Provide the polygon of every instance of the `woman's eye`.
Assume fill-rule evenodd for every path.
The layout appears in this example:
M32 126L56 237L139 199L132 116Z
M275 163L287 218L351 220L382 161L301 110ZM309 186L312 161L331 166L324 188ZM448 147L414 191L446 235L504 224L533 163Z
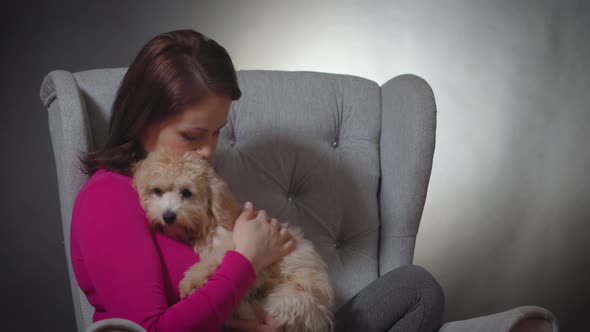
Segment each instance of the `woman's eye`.
M190 190L186 189L185 189L181 191L181 196L184 198L188 198L192 196L192 194Z
M153 191L153 192L156 196L161 197L163 195L163 191L161 189L157 188L156 187Z
M216 131L212 134L214 134L214 136L219 136L220 132L221 131Z
M197 139L197 138L193 136L186 134L182 134L182 136L185 140L193 142L192 141L198 140Z

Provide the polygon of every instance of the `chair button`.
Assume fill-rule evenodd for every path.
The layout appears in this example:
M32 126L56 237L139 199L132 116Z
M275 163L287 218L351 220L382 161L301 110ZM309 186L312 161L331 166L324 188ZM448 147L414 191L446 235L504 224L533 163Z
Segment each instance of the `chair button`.
M332 143L332 147L335 148L338 146L338 141L334 140Z

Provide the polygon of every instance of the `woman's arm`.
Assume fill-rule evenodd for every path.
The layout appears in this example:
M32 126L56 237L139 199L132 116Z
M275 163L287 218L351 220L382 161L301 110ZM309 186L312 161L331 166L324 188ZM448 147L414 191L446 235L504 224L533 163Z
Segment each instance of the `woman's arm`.
M171 306L168 305L162 260L155 243L137 194L130 184L119 178L112 176L97 181L80 193L75 204L71 230L72 260L78 281L91 303L111 317L128 319L139 324L148 331L219 331L246 289L254 282L255 274L251 264L244 256L234 251L228 252L217 271L204 286L191 295Z

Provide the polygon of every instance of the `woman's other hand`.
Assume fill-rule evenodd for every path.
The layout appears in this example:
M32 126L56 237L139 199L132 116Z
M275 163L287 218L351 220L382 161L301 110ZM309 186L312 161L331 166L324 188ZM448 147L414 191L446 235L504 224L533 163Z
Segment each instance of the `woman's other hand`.
M294 249L296 244L294 240L287 230L286 226L279 223L277 219L269 218L267 214L264 210L254 212L254 206L248 201L244 206L243 211L236 221L233 231L233 237L237 252L239 252L247 258L253 266L256 272L260 271L272 263L286 255Z
M228 321L225 325L234 331L245 332L284 332L284 329L281 327L277 327L274 321L264 310L264 309L257 305L252 305L257 318L257 321L238 320L234 319Z

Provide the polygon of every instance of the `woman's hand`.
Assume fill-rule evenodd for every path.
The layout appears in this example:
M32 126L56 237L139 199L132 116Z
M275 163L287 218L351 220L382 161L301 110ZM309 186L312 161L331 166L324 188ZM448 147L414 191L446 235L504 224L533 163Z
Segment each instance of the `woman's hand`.
M253 266L255 271L258 272L277 260L288 254L294 249L296 244L294 240L287 230L286 226L279 223L277 219L269 218L264 210L255 212L252 204L248 201L244 206L244 210L235 223L233 231L233 237L237 252L239 252L247 258Z
M277 327L275 323L271 317L264 311L264 309L257 305L252 305L258 321L236 320L234 319L227 321L226 326L235 331L244 332L284 332L284 329L281 327Z

